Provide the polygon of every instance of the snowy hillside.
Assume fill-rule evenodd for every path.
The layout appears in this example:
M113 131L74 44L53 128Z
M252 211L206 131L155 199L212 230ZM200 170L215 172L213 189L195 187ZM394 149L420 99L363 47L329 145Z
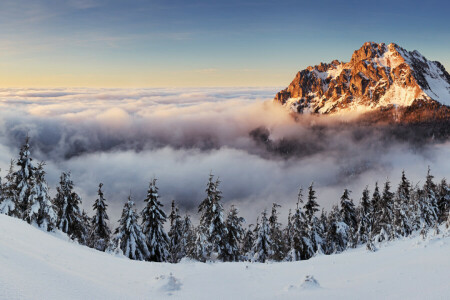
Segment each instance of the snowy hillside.
M0 299L213 299L356 299L447 299L450 292L450 238L448 233L430 237L425 241L418 237L394 242L381 246L377 252L368 252L363 248L346 251L342 254L315 257L307 261L263 264L259 263L210 263L186 262L175 264L134 261L100 252L74 243L61 233L47 233L33 227L18 219L0 215ZM312 280L303 281L307 275L313 276L317 283Z

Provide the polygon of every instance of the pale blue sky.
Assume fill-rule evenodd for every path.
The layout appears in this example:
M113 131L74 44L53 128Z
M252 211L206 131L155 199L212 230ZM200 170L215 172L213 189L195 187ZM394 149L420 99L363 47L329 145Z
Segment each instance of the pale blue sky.
M126 1L88 0L3 0L0 5L0 86L237 86L272 86L287 85L297 71L308 66L337 59L348 61L352 53L366 41L395 42L409 50L417 49L430 60L440 60L449 70L450 66L450 27L448 23L449 1L443 1L298 1L234 1L206 1L130 0Z

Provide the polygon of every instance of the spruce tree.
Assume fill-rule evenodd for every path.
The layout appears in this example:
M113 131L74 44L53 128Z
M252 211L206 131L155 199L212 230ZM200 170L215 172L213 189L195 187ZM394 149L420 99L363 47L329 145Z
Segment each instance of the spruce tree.
M169 261L173 263L179 262L184 255L182 242L183 240L183 223L179 214L179 211L175 204L175 202L173 199L171 206L171 212L169 216L170 225L170 229L168 233L169 241Z
M288 261L294 261L308 259L313 256L315 252L308 233L308 229L306 216L302 210L301 205L299 205L303 203L302 194L302 189L300 189L298 194L297 205L293 216L292 217L292 243L291 248L288 253L286 259Z
M439 223L444 223L447 219L449 213L450 207L450 185L448 185L445 178L441 180L441 182L438 187L438 199L437 203L438 207L438 215Z
M421 233L425 237L427 229L435 227L438 221L438 207L436 193L436 186L433 180L434 177L431 172L429 167L426 178L426 181L418 199L419 199L417 216L418 215Z
M31 195L25 217L30 224L34 224L47 231L51 231L55 226L57 218L54 208L49 195L48 187L47 183L45 179L45 172L43 168L44 163L39 163L34 173L35 179L35 183L31 192Z
M32 159L30 156L30 152L29 137L27 136L26 140L20 149L19 158L16 163L19 168L15 173L14 177L16 181L15 185L18 191L17 205L16 210L17 208L18 217L25 220L30 201L32 201L32 193L35 183L35 167L33 166ZM30 222L29 218L27 221Z
M316 200L317 198L315 195L316 193L313 187L313 183L312 182L308 189L308 196L307 201L304 206L304 208L306 219L307 232L312 245L313 251L314 253L319 252L319 253L323 252L323 229L320 225L319 221L315 215L315 213L319 211L319 206Z
M390 240L394 238L393 219L394 221L394 194L391 190L390 182L391 181L387 180L384 186L381 199L381 203L379 221L380 230L377 236L377 240L380 242L386 240Z
M245 221L243 217L239 217L237 208L233 205L232 205L228 214L226 221L226 226L227 230L226 241L225 245L226 253L224 256L224 261L239 261L240 257L240 244L243 238L244 232L242 225L244 221Z
M272 255L270 259L275 261L279 261L283 260L284 257L283 252L283 238L281 228L281 223L278 222L278 215L277 208L282 206L275 203L273 203L271 214L269 218L270 236L271 239L273 243L272 244Z
M150 253L150 257L146 258L150 261L163 262L169 258L169 240L167 235L164 230L163 226L166 220L166 215L161 208L163 206L159 200L158 189L156 185L156 179L154 179L150 182L145 201L146 205L141 213L142 219L142 228L143 232L146 237L147 246Z
M185 215L185 216L182 222L182 237L180 242L181 246L181 252L180 256L185 257L194 258L195 244L195 232L193 228L191 220L189 215Z
M205 262L210 258L212 245L210 244L206 235L207 229L205 228L201 225L200 225L196 228L195 233L195 241L194 243L195 245L192 257L193 258L201 262Z
M144 260L150 255L149 251L147 247L146 238L142 231L141 227L139 226L137 213L134 208L134 203L132 200L130 195L127 202L125 203L120 220L119 221L119 225L115 231L115 239L114 237L115 244L119 246L125 256L131 259L136 260Z
M394 234L396 237L403 236L407 236L411 234L412 230L411 218L410 214L411 196L411 185L409 181L406 177L403 170L401 180L397 189L394 202Z
M255 240L254 237L254 231L252 230L253 224L250 224L247 229L245 229L244 235L242 241L242 243L241 252L244 260L250 260L253 256L253 245Z
M358 211L359 215L358 219L358 223L357 236L358 244L362 244L367 243L372 231L372 209L371 204L368 187L366 186L362 194L360 205Z
M15 173L13 168L14 164L14 160L11 160L10 167L8 172L5 178L5 182L1 185L2 187L2 197L0 200L0 213L5 214L9 216L17 216L18 214L16 209L18 200L18 192L16 186Z
M93 205L94 215L91 222L89 237L88 243L89 247L94 248L100 251L105 251L110 241L111 231L106 221L110 219L109 218L106 211L107 207L102 189L104 183L100 183L98 189L98 197Z
M70 172L63 172L60 177L59 185L56 189L57 193L54 201L57 214L57 228L66 233L73 239L77 239L79 243L83 243L85 226L83 223L82 214L79 206L81 205L81 199L77 193L73 191L74 186L73 182L70 178Z
M326 244L327 254L340 253L346 249L348 244L348 234L350 231L349 227L342 219L342 215L337 205L334 205L331 210L328 216L328 223L327 227L328 229L326 235Z
M273 242L270 237L270 228L269 223L267 217L267 212L265 209L261 215L261 220L258 227L258 231L256 237L253 248L255 262L256 261L265 263L264 262L272 256L272 250L273 246L272 244Z
M225 243L227 234L227 229L225 225L223 213L223 208L221 203L222 197L221 192L218 187L220 182L218 178L214 183L212 174L210 174L206 190L206 197L199 206L199 213L201 214L200 223L202 229L207 231L203 232L211 246L210 250L217 253L219 259L223 259L226 254L226 247Z
M374 237L381 231L380 222L381 222L380 218L382 211L382 206L381 195L379 189L378 182L376 182L375 185L374 192L373 192L371 201L372 213L373 218L372 219L372 236Z
M357 219L355 207L352 199L350 199L350 195L351 191L344 189L344 192L340 199L340 207L341 205L340 213L343 223L347 224L346 239L346 243L350 246L355 247L356 243Z

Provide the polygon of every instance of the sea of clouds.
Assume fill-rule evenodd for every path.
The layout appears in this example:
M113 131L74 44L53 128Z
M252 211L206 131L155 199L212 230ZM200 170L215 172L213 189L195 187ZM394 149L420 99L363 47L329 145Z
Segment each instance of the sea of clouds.
M273 202L281 204L282 219L286 216L288 208L294 208L299 187L307 188L313 180L316 187L319 203L327 209L337 202L344 188L350 188L355 202L359 201L361 191L367 184L372 190L375 180L383 184L387 177L395 186L403 169L414 184L422 184L429 165L437 179L447 176L450 169L450 143L443 142L418 143L408 136L394 135L380 127L342 126L354 116L324 117L292 116L284 109L271 101L278 88L209 88L186 89L0 89L0 166L4 177L11 158L17 158L19 148L28 133L31 139L32 153L35 161L46 161L47 179L54 195L61 171L71 171L77 190L83 198L83 207L90 213L99 182L103 182L112 223L118 219L124 202L131 191L138 209L142 208L148 183L153 177L157 177L162 201L167 211L173 198L183 211L195 216L197 206L204 197L205 186L210 172L220 177L226 210L230 204L236 204L251 224L264 208L270 209Z

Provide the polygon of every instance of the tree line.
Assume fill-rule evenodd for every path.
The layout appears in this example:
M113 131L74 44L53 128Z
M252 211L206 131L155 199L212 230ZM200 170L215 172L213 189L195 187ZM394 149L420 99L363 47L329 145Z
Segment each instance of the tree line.
M198 208L200 220L198 226L194 226L189 215L181 216L175 201L171 203L171 213L167 216L160 201L156 179L150 181L143 210L138 215L131 194L125 203L117 226L113 231L109 228L106 202L101 182L98 188L98 196L93 205L93 216L89 217L81 207L82 198L74 191L74 185L69 172L62 172L59 184L56 188L56 196L52 199L49 194L44 169L45 164L41 162L34 166L31 155L28 137L21 148L17 161L12 160L4 182L0 184L0 213L20 218L47 231L60 230L79 243L101 251L119 253L133 260L141 260L176 263L185 257L203 262L210 260L233 261L292 261L305 260L319 254L333 254L363 245L370 251L376 251L376 244L418 233L425 238L430 232L437 234L442 223L450 228L450 187L444 178L437 185L429 168L423 186L412 185L404 173L395 191L388 180L380 187L376 182L372 194L366 186L356 207L349 190L345 188L339 202L328 212L319 208L313 182L304 193L300 187L295 208L290 210L286 226L282 226L278 217L279 204L274 203L270 212L264 210L253 225L244 226L245 220L240 216L237 208L233 204L226 215L222 203L222 194L219 188L220 181L210 174L205 191L206 196ZM167 220L171 223L169 233L165 232L164 225Z

